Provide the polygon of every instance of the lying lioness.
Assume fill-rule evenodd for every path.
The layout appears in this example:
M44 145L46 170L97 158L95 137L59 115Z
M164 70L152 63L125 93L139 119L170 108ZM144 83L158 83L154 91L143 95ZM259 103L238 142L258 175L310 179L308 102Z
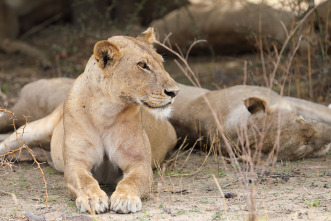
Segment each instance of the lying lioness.
M51 142L51 156L55 168L60 171L64 171L65 181L70 191L76 198L76 205L82 212L99 213L105 212L110 207L113 211L123 213L138 212L142 205L140 197L150 189L152 178L152 166L162 161L167 153L175 146L177 137L173 128L168 121L162 120L169 116L172 103L179 90L177 83L173 80L165 70L162 63L163 59L153 48L151 44L155 41L153 29L149 28L136 38L124 36L115 36L107 40L98 42L94 48L94 53L89 60L83 73L74 82L66 97L64 104L60 104L51 114L26 126L19 129L18 133L23 134L23 140L27 145ZM0 155L17 148L18 144L15 133L0 144ZM118 183L115 191L109 199L106 193L100 189L99 184Z
M277 160L294 160L309 156L320 156L325 154L331 150L331 109L324 106L300 99L288 97L283 97L267 88L254 86L236 86L221 90L211 91L190 86L180 85L181 92L174 103L174 109L172 118L170 120L174 126L179 137L183 137L187 136L193 142L203 135L207 143L216 142L220 135L216 120L212 113L211 108L215 113L220 124L223 128L232 145L236 147L236 151L244 155L266 158L270 154L277 153ZM221 151L227 153L224 143L221 146ZM208 104L205 99L208 99L210 106Z
M211 105L230 140L234 144L241 149L243 144L247 145L253 154L257 148L261 150L260 156L265 158L269 154L278 151L278 160L293 160L309 156L321 156L330 150L331 109L324 106L300 99L280 96L267 88L252 86L238 86L216 91L210 91L189 86L181 85L181 93L177 96L171 121L175 128L178 135L183 138L187 136L192 143L201 136L204 136L206 143L219 140L220 134L215 120L209 107L206 103L203 94L209 100ZM65 96L64 92L69 86L72 79L64 78L56 78L58 79L41 80L28 84L22 89L20 98L13 108L14 111L18 116L27 112L34 120L44 116L53 108L54 109ZM0 130L10 126L10 116L4 114L0 119ZM16 123L20 125L25 123L24 118ZM243 129L248 131L247 136L243 138ZM279 148L276 146L279 131ZM221 151L226 152L224 144ZM59 88L58 85L67 85ZM260 131L266 132L263 136ZM58 99L49 99L54 97Z

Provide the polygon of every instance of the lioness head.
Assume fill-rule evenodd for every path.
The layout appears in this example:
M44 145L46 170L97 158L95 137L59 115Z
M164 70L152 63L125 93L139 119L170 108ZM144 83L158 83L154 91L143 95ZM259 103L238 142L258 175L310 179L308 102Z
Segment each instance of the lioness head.
M165 70L163 66L163 59L155 50L152 45L155 41L153 28L149 28L136 38L125 36L115 36L103 41L96 43L94 50L94 62L102 72L102 79L100 83L104 84L111 96L115 96L118 102L127 105L142 105L155 116L159 118L166 118L170 115L171 109L171 105L179 91L178 85L169 75Z
M304 118L300 115L290 110L276 107L270 107L266 101L260 98L254 97L250 97L244 101L247 109L251 114L248 120L248 124L247 135L250 149L254 152L262 145L261 154L269 154L273 152L278 154L278 160L296 160L308 156L316 156L325 154L331 147L331 140L330 136L331 130L326 124L313 121L313 120ZM261 139L263 136L263 143L261 143Z

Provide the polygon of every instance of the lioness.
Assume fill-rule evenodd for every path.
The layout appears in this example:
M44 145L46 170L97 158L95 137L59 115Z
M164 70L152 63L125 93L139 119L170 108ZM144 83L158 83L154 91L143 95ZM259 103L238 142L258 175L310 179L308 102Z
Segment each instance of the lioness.
M110 207L114 212L127 213L141 211L142 204L140 198L150 188L152 179L152 166L163 160L167 152L173 148L177 139L174 129L168 121L161 120L169 116L172 103L179 90L177 83L173 80L165 70L162 63L163 59L153 48L152 44L155 40L153 28L149 28L136 38L124 36L115 36L96 44L93 53L86 66L84 73L77 78L69 91L63 104L61 104L49 115L20 128L18 132L22 134L24 129L23 140L27 145L51 141L51 156L55 168L60 171L64 171L65 181L70 191L76 198L76 205L81 212L100 213L105 212ZM15 134L13 134L0 144L0 155L18 147ZM115 191L109 199L106 193L100 188L98 183L118 183Z
M252 153L262 144L257 142L263 140L262 158L271 153L277 143L278 129L280 133L278 160L293 160L309 156L316 156L325 154L330 148L331 110L324 106L300 99L288 97L283 97L266 88L253 86L238 86L216 91L211 91L190 86L180 85L181 93L177 96L171 121L175 127L177 134L182 138L187 136L192 143L201 136L205 136L205 141L212 139L219 139L219 135L215 120L203 96L205 94L228 136L237 146L239 141L248 145ZM57 105L65 96L64 92L72 80L67 78L57 78L59 79L40 80L30 83L22 89L20 98L13 108L14 112L21 114L28 113L33 119L37 119ZM0 117L0 130L4 128L6 122L9 127L11 117L5 114ZM239 129L248 131L248 137L243 139ZM257 131L266 131L264 138ZM22 120L18 124L22 124L26 121ZM66 85L61 88L56 85ZM222 150L226 153L224 144ZM54 97L58 99L49 99Z
M180 85L181 92L174 103L174 110L173 115L170 121L174 126L179 137L183 137L188 136L191 142L195 142L199 137L204 136L206 142L214 142L218 143L220 136L217 127L217 121L213 115L210 107L214 110L215 114L226 134L232 142L243 155L249 155L266 159L268 155L278 151L277 160L294 160L309 156L320 156L325 154L331 150L331 110L324 106L300 99L288 97L283 97L268 88L253 86L247 86L243 85L230 87L226 89L211 91L190 86ZM227 152L224 143L220 148L223 153ZM205 99L205 98L209 100L210 108ZM276 146L279 141L279 147Z

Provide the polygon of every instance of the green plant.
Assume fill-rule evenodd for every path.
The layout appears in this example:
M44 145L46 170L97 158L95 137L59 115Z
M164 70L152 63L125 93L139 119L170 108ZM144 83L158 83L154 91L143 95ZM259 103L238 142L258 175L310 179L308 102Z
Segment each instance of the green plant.
M26 189L30 188L31 184L27 183L21 183L20 186L21 189Z
M3 93L7 93L9 90L9 84L7 83L5 83L1 85L1 88L0 88Z
M309 201L305 199L305 202L308 207L318 207L319 205L319 200L317 197L316 199L310 202Z
M188 211L184 210L179 210L178 209L177 214L184 214Z
M19 181L27 181L25 180L27 179L22 176L20 176L19 179Z
M138 216L138 220L143 221L147 221L149 219L147 219L143 216L139 217Z
M49 174L53 174L57 173L57 171L51 168L49 169L48 169L45 171Z
M319 206L319 202L318 198L316 198L313 203L314 208L315 207L318 207Z
M225 173L223 169L220 170L214 173L216 177L219 177L220 178L225 176Z
M223 216L222 215L221 213L217 213L213 215L212 218L213 219L219 219Z
M189 173L178 170L172 170L168 171L169 170L165 171L164 175L166 176L170 176L185 175L189 175Z
M75 207L76 206L74 202L69 202L67 203L68 207Z

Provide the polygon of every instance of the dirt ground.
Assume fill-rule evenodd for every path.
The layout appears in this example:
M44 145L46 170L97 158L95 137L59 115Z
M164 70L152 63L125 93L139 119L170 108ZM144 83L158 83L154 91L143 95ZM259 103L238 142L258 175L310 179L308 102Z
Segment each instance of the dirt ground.
M34 220L31 214L47 220L248 220L248 205L247 200L254 189L256 211L260 220L331 220L331 155L316 159L308 159L292 162L277 162L274 167L267 167L257 171L258 177L251 176L247 171L248 182L244 182L243 176L239 175L236 169L228 164L224 164L210 155L205 162L207 154L199 151L194 151L189 157L187 152L179 156L172 167L165 171L154 170L154 177L153 190L143 201L142 211L134 214L116 214L112 212L94 216L79 213L75 206L75 202L69 194L64 182L63 174L57 172L46 163L42 165L48 188L48 202L46 207L45 200L45 190L39 169L31 163L18 163L13 166L12 171L1 170L0 177L0 220ZM102 187L109 195L113 190L114 186L104 186ZM223 198L218 186L227 198ZM212 176L216 177L217 183ZM184 162L188 156L188 161Z
M258 219L263 220L331 220L331 154L318 159L305 159L293 162L277 162L274 167L258 168L255 177L249 172L238 173L238 167L225 164L214 156L209 156L204 164L206 153L194 150L187 160L188 153L181 154L174 164L165 171L155 171L153 187L150 195L143 200L143 208L141 212L126 215L109 212L105 214L94 216L79 213L64 183L63 174L57 172L46 163L42 164L47 184L48 196L47 207L44 184L39 170L31 162L15 163L12 169L0 168L0 220L166 220L247 220L251 206L255 205ZM46 52L52 65L47 68L42 68L38 60L19 54L10 55L0 54L0 87L2 92L0 98L1 107L9 107L15 103L20 89L26 84L41 78L62 77L77 77L84 69L95 42L123 32L116 28L107 28L73 27L69 25L61 24L48 27L29 38L27 42L36 46ZM198 75L203 86L212 89L221 88L244 83L265 86L262 74L262 65L258 53L251 54L206 56L189 58L189 62ZM288 77L286 95L299 96L326 104L331 103L330 66L328 61L320 61L319 55L315 55L312 66L313 97L309 97L307 67L307 57L297 57L295 68ZM180 71L170 56L164 54L166 60L165 68L179 83L190 83ZM144 28L132 27L130 35L137 36ZM110 195L114 186L103 186ZM268 72L272 69L272 61L266 68ZM221 190L228 199L224 199ZM241 169L245 168L242 164Z

